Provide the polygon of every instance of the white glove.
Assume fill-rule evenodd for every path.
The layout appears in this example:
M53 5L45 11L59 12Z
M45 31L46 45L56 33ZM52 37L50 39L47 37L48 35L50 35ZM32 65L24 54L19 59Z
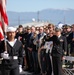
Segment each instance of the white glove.
M19 71L21 74L22 70L23 72L22 65L19 65Z
M9 59L9 55L10 54L6 53L6 51L2 53L1 52L1 57L4 59Z

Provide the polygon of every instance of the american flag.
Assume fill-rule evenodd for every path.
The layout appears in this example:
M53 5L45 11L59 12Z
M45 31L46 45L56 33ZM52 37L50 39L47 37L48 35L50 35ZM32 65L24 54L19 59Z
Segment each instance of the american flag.
M6 12L6 0L0 0L0 41L4 39L4 32L6 32L6 29L8 25L8 18Z

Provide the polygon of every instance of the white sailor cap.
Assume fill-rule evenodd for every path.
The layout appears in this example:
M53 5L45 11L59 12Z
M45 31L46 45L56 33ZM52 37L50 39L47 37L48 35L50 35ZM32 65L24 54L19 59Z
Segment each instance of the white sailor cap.
M16 30L16 28L14 27L8 27L6 31L7 32L15 32Z

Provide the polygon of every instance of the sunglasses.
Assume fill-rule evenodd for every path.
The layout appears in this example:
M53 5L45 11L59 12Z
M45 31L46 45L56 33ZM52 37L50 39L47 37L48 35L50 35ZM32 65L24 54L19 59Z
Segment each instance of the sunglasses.
M40 30L42 30L41 28Z
M47 28L51 28L53 27L49 27Z

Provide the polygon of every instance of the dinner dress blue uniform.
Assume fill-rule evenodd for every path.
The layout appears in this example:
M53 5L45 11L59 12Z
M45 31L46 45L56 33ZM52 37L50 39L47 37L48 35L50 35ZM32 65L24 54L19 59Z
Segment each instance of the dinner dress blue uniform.
M52 55L53 69L54 75L62 75L62 57L65 51L66 53L67 49L67 42L65 37L64 36L60 36L59 38L56 36L54 36L51 38L53 42L53 46L51 54Z
M11 46L8 40L6 41L7 47L7 53L9 54L9 58L7 59L3 58L1 66L2 66L2 70L0 71L2 71L2 75L19 75L19 64L21 67L23 60L23 54L22 43L16 39L14 40L15 42L13 46ZM0 44L0 56L1 58L1 53L5 52L5 49L4 42L3 40Z

